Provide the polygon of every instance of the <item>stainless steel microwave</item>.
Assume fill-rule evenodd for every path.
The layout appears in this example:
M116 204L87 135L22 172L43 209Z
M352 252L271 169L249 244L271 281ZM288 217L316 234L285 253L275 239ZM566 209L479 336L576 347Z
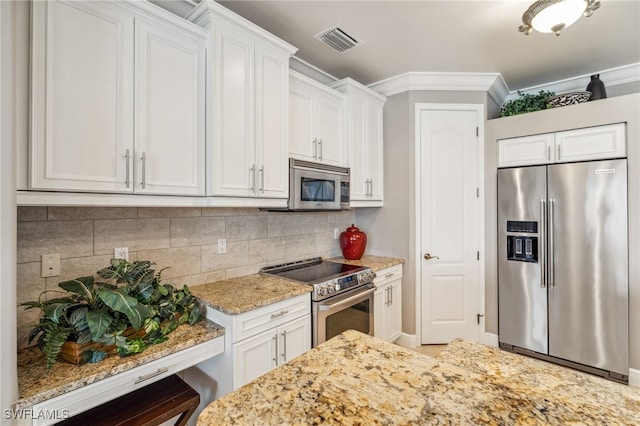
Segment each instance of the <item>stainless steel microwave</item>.
M289 158L289 198L287 211L343 210L349 208L350 182L350 168L328 165Z

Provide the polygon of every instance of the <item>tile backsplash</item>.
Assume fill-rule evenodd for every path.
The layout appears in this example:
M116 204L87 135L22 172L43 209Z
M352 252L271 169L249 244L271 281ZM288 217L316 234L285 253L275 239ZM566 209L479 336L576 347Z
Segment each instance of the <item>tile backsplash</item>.
M82 276L95 275L96 271L108 265L116 247L128 247L130 260L149 260L155 262L157 269L168 267L163 273L163 281L180 287L184 284L193 286L257 272L262 266L317 256L332 257L341 255L338 240L334 240L334 228L342 231L356 221L355 211L299 213L273 213L247 208L141 208L61 207L19 207L17 229L17 287L18 303L37 299L42 291L58 289L59 282ZM28 310L18 307L18 347L26 346L29 331L40 315L39 310ZM60 276L41 278L41 255L59 253L61 260ZM222 238L226 239L226 254L218 254L217 241Z

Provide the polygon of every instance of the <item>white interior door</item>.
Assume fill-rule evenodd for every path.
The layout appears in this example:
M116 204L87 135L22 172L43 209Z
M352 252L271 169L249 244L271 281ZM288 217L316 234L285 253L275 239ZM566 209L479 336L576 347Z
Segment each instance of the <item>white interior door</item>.
M478 135L478 112L474 110L434 110L427 109L418 111L420 162L419 168L420 178L420 220L421 324L421 344L447 343L457 337L478 342L479 334L479 293L478 289L480 280L479 244L481 205L479 201L479 159L481 152Z

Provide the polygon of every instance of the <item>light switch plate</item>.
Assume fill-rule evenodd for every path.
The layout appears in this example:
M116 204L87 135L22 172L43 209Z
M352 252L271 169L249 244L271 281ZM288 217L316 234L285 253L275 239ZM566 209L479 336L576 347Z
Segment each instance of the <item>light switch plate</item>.
M46 254L42 255L41 264L41 277L51 277L60 275L60 254Z

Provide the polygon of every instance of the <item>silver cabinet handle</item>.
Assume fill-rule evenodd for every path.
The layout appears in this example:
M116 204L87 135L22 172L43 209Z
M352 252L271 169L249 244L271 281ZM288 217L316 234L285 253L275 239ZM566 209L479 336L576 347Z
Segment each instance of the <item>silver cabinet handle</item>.
M255 163L250 169L250 177L251 185L250 189L255 195Z
M278 344L278 339L277 332L272 338L273 341L274 339L274 343L275 349L274 356L272 359L274 363L274 365L277 365Z
M561 146L562 145L558 144L557 149L557 158L554 160L559 161L561 158Z
M547 226L547 218L546 199L540 199L540 211L541 221L540 244L540 250L541 254L540 259L541 281L540 287L545 288L547 283L546 282L546 274L547 252L546 241L545 237Z
M323 140L321 139L320 138L318 143L319 145L319 160L322 161L323 159Z
M386 275L385 273L385 278L388 278L396 274L394 273L387 273Z
M318 157L318 142L317 138L314 138L313 141L313 155L314 159L317 159Z
M391 285L390 285L388 289L389 293L389 305L393 305L393 289Z
M142 152L141 157L141 165L142 175L141 184L141 188L144 189L146 188L146 152Z
M282 355L283 361L286 361L287 359L286 351L287 349L287 334L285 329L281 334L283 338L283 344Z
M126 188L130 188L130 150L126 148L125 155L125 161L126 165L125 176L125 186Z
M424 257L425 260L438 259L440 258L437 256L433 256L429 253L425 253L423 257Z
M373 179L368 180L370 181L370 185L369 196L371 199L373 196Z
M547 160L550 161L551 161L551 156L550 158L551 153L550 150L551 152L551 147L549 146L547 146Z
M288 310L284 310L277 314L273 314L271 315L271 319L273 319L281 317L289 313L289 311Z
M259 191L261 194L264 193L264 166L261 166L259 171L260 175L260 179L259 180L260 184L259 187Z
M134 381L134 385L145 381L162 374L168 372L168 367L163 367L158 369L154 372L146 375L140 376Z
M555 199L549 199L549 203L548 232L548 272L549 270L548 285L551 287L555 287L554 276L554 236L554 221Z

